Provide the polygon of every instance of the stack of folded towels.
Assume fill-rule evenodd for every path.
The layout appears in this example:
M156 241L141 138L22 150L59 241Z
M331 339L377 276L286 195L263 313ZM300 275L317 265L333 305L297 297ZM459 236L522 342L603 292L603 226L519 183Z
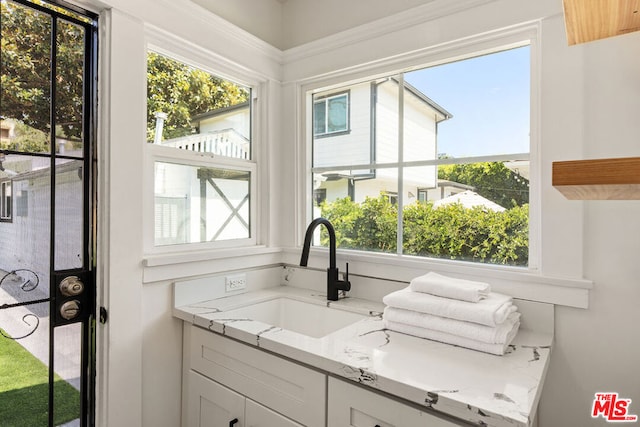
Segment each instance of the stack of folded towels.
M490 291L490 284L453 278L431 272L412 280L408 287L384 296L383 301L387 306L384 311L383 317L387 329L403 333L498 355L503 355L516 334L520 324L520 314L512 302L511 297Z

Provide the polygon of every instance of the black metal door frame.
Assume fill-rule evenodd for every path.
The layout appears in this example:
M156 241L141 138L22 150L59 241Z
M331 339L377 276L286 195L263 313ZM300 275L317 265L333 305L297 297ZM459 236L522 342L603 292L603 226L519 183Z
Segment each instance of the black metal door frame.
M49 427L54 427L55 400L54 395L54 348L55 342L54 333L56 327L74 323L82 323L81 336L80 423L81 427L95 426L95 397L96 293L95 289L97 212L96 207L97 200L96 139L97 82L98 18L96 14L58 0L45 0L48 4L68 10L72 14L66 14L54 9L26 0L9 0L12 2L38 11L51 17L51 54L50 98L51 149L50 153L26 153L18 151L6 150L0 151L6 155L27 155L37 157L50 157L50 182L51 188L50 211L50 264L49 277L50 289L49 298L0 306L0 310L44 302L49 302L49 392L48 423ZM76 157L68 156L56 152L56 92L57 24L60 19L84 28L83 118L83 162L82 171L84 204L83 213L83 267L71 270L56 270L55 256L56 248L56 159L81 160ZM76 277L84 288L77 294L62 291L60 285L69 277ZM61 315L61 310L63 306L67 307L67 313L77 311L72 318ZM74 17L74 14L87 18L87 21Z

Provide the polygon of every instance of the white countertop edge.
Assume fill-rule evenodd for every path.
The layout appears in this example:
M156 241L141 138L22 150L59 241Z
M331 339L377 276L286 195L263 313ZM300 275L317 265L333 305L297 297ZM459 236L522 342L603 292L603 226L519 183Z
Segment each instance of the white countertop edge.
M320 339L315 339L253 320L229 321L224 319L224 312L235 308L284 296L321 305L327 305L326 297L309 290L284 286L271 288L174 308L174 316L192 324L272 352L343 378L357 382L421 406L426 409L450 415L476 424L492 426L529 426L534 418L547 369L554 335L521 329L512 344L516 352L503 356L496 356L433 341L408 336L389 331L381 332L381 314L384 304L349 297L330 305L335 308L358 312L372 316ZM389 335L398 343L391 349L395 351L381 357L410 352L413 360L419 354L445 364L440 370L448 371L452 376L461 373L466 377L483 376L478 367L507 370L514 375L514 384L496 381L496 386L502 385L509 390L483 390L484 384L471 384L469 379L461 380L462 387L439 387L422 378L414 378L403 362L385 367L368 366L386 344ZM448 366L456 359L466 359L458 365Z

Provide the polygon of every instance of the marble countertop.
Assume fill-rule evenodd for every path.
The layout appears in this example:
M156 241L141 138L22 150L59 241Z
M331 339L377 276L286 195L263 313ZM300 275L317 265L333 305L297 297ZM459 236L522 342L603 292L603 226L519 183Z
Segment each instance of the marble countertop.
M497 356L434 341L409 336L384 329L382 318L383 304L355 298L347 298L328 303L325 296L310 290L287 286L280 286L267 289L175 307L174 316L193 324L320 369L327 372L393 395L434 411L441 412L477 425L488 426L530 426L533 422L549 361L553 338L552 332L535 331L525 328L525 320L505 356ZM230 319L225 311L283 296L297 300L363 314L364 319L321 338L314 338L250 319Z

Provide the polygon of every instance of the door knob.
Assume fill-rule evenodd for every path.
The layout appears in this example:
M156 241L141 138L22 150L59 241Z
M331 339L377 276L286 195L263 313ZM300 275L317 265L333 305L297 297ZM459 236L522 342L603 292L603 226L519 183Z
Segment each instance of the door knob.
M77 300L72 300L66 302L60 306L60 316L66 320L71 320L77 317L80 313L80 302Z
M232 427L239 422L238 418L236 418L232 420L229 423L229 427Z
M82 281L76 276L68 276L60 282L59 288L63 296L69 297L76 296L80 294L84 291L84 285Z

